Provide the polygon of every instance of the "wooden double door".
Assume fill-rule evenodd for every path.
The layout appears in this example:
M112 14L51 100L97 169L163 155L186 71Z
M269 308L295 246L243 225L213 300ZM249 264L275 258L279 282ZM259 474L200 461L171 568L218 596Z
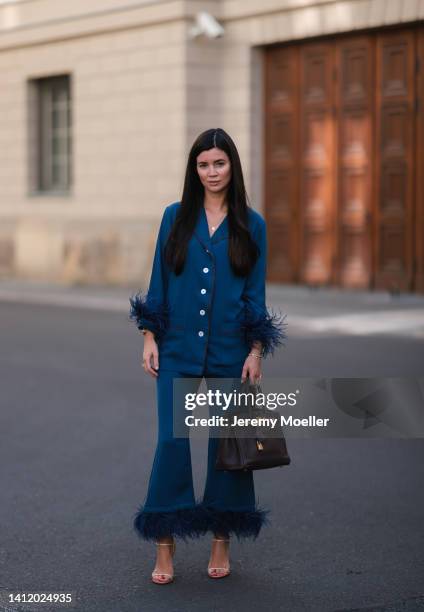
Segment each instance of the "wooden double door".
M268 230L268 280L279 282L410 291L424 291L424 48L424 24L416 24L396 30L378 31L268 48L265 52L265 212Z

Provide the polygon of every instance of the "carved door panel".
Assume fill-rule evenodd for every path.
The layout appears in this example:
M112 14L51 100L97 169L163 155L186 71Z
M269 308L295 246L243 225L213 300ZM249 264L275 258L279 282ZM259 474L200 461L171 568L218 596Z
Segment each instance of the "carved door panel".
M424 69L424 28L417 31L417 49L415 61L416 73L416 98L415 109L416 127L415 131L416 139L416 160L415 164L416 174L415 225L415 237L416 241L415 258L415 274L414 287L416 291L424 292Z
M336 264L336 283L341 286L365 288L370 286L373 266L372 255L373 158L374 90L374 39L368 35L341 40L337 47L337 84L336 99L338 132L337 205L337 243L335 260Z
M309 284L324 284L332 281L335 240L335 177L334 170L336 162L336 123L334 113L334 42L318 44L306 44L301 47L300 56L300 143L299 160L300 182L299 190L300 228L300 281Z
M376 167L375 179L377 192L375 211L375 287L396 290L408 290L412 288L413 254L414 241L413 236L414 156L414 125L415 83L414 32L406 30L399 33L377 34L376 41Z
M265 213L267 221L268 245L268 279L277 282L295 282L298 278L299 256L297 230L298 199L297 186L297 168L298 146L297 142L298 108L298 51L293 45L267 53L265 65L265 119L266 144L265 153Z

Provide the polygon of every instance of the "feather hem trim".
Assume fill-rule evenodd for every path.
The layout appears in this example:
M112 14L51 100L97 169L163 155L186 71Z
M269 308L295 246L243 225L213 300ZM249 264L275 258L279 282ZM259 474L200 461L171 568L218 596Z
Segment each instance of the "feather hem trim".
M250 537L257 539L262 527L268 525L270 522L268 515L271 511L258 508L248 511L218 510L209 506L204 506L203 509L205 513L205 520L208 526L208 530L217 534L229 536L233 533L238 539Z
M207 533L207 524L205 515L203 509L198 505L191 508L186 508L169 511L153 512L144 510L142 505L134 515L133 526L138 536L146 540L155 540L168 536L180 538L184 540L188 538L197 538Z

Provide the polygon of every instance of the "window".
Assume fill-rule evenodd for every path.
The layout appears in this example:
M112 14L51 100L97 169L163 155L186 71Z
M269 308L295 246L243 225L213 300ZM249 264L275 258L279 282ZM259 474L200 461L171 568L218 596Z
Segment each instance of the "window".
M36 128L35 135L35 168L33 185L37 192L44 192L61 193L70 191L72 180L72 146L71 129L72 125L70 76L64 75L32 80L32 90L35 95L32 99L36 102L35 124Z

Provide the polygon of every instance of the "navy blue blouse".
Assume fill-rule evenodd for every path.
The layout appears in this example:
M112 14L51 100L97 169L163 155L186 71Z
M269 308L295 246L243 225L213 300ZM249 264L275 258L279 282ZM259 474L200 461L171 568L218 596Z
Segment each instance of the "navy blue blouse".
M134 321L139 329L148 329L154 332L159 352L159 368L201 375L206 364L232 365L243 362L255 340L261 341L264 355L272 354L285 338L283 318L280 314L272 313L266 308L265 287L267 246L265 221L259 213L248 207L248 221L252 237L258 245L260 254L253 268L247 277L236 276L233 272L228 254L228 243L229 233L227 216L220 224L214 234L210 237L205 208L201 207L195 229L189 243L184 268L181 274L177 276L165 261L164 252L166 242L181 203L176 202L167 206L164 212L158 235L149 286L146 294L140 291L130 297L130 319Z

